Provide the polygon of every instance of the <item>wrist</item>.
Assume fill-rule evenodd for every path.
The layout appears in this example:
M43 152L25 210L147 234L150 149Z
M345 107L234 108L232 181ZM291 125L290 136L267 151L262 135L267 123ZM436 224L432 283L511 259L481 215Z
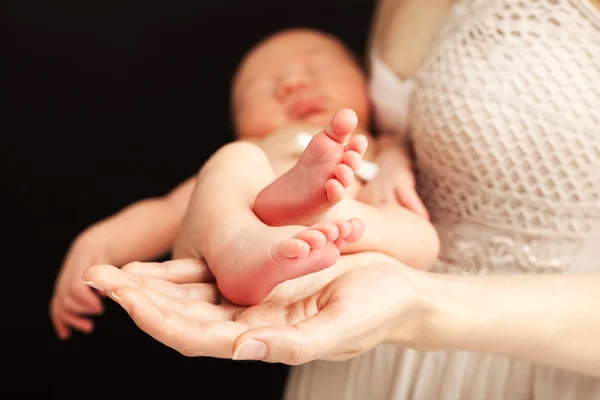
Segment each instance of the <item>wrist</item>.
M392 337L390 341L405 347L426 351L462 349L461 342L467 339L460 330L460 325L465 325L465 311L469 310L462 304L463 292L456 280L448 276L410 269L402 273L409 278L415 290L414 297L407 316L404 310L405 315L396 319L401 322L394 330Z
M397 138L389 139L387 137L380 139L375 160L379 165L396 165L409 166L412 164L410 154L407 146L403 146Z
M419 298L428 312L424 314L423 329L427 333L424 339L417 339L417 345L423 345L430 350L490 351L488 342L501 343L504 333L497 329L501 324L497 314L490 314L491 306L487 299L498 296L494 289L477 277L456 276L440 274L424 273L425 277L420 282Z
M402 347L424 350L432 349L432 332L430 327L436 318L437 309L429 295L432 285L430 274L409 267L394 265L393 276L399 280L398 284L393 286L410 288L414 290L397 290L392 292L393 298L392 304L393 314L391 320L391 325L386 342L398 345Z

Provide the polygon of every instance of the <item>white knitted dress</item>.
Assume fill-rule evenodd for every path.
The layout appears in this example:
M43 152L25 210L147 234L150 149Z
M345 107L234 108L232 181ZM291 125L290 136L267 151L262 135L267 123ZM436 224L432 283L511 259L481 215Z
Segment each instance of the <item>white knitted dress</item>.
M434 269L450 274L522 274L600 272L600 230L593 231L600 223L600 38L600 12L587 0L459 0L452 8L422 68L412 82L399 82L374 54L371 87L380 128L409 133L418 159L419 189L442 241L441 256ZM600 379L496 356L463 352L419 352L384 344L357 358L343 362L315 362L292 368L286 392L286 400L356 399L483 400L559 399L581 400L600 399ZM402 118L408 109L410 119Z

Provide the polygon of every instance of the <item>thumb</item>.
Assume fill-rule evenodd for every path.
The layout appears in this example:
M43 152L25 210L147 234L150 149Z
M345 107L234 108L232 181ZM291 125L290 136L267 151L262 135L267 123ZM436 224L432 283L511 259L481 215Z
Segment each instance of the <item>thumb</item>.
M343 312L341 305L334 303L326 307L313 316L295 325L275 326L263 327L249 330L240 335L235 342L233 360L260 360L295 365L303 364L318 359L338 359L339 355L347 354L348 359L351 352L346 347L348 338L357 334L359 321L355 320L350 312Z

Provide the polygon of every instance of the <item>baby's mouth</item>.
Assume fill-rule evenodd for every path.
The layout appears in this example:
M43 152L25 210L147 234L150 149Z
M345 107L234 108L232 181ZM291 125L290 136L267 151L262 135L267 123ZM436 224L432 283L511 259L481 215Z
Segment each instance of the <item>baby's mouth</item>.
M287 112L292 119L297 120L304 120L323 113L326 110L324 98L317 96L300 96L293 99L287 106Z

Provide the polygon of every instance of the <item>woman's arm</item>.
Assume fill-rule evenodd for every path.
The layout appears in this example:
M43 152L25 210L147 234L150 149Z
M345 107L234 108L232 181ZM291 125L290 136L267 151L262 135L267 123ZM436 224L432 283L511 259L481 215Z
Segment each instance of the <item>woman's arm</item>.
M374 15L368 45L369 51L376 51L384 63L390 67L401 79L408 79L414 75L422 63L429 49L432 40L437 33L453 0L379 0Z
M372 205L399 204L428 219L429 215L416 190L408 139L409 121L409 102L414 83L408 79L413 76L421 64L431 41L446 13L451 0L383 0L379 2L374 16L369 44L370 77L369 90L374 112L373 118L375 122L377 135L377 155L375 161L379 166L379 174L364 187L358 195L358 200Z
M431 342L426 346L435 349L456 349L492 353L589 374L600 376L600 275L551 275L490 276L461 277L430 275L420 282L424 300L432 311L426 321L426 331ZM403 333L400 328L395 342L402 342ZM417 344L423 339L413 338Z
M302 364L316 359L339 360L355 357L382 343L395 343L403 347L425 350L463 350L497 354L592 375L600 375L600 275L449 276L417 271L378 253L362 253L343 257L335 266L300 279L311 283L299 292L285 292L283 298L275 297L258 306L236 308L226 304L214 304L215 285L185 285L208 279L205 266L193 260L174 260L162 264L137 263L119 270L109 266L96 266L87 270L83 278L103 287L110 296L124 307L139 327L159 341L189 356L207 356L240 359L257 359L288 364ZM177 292L185 299L186 307L177 302Z
M417 271L394 262L379 262L340 276L315 295L318 311L312 316L290 327L263 327L243 333L236 341L236 349L249 339L265 342L268 351L265 359L294 364L303 363L315 359L339 359L350 358L366 351L381 343L394 343L404 347L428 351L437 350L462 350L496 354L600 377L600 275L557 275L453 276ZM310 309L310 298L302 303Z

